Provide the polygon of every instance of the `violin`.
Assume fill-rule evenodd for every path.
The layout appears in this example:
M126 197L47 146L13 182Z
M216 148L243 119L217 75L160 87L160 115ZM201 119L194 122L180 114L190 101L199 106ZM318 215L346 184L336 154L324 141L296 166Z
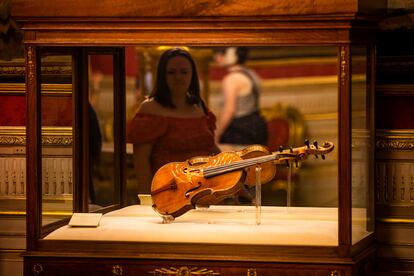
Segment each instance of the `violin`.
M238 152L223 152L213 156L195 157L183 162L171 162L161 167L154 175L151 186L151 194L153 203L153 207L159 214L173 219L187 212L201 202L211 204L236 193L241 189L247 175L246 168L252 167L261 166L266 179L276 171L267 172L263 170L264 166L268 167L290 162L294 161L295 163L306 160L309 155L322 156L322 159L335 148L332 142L325 142L322 146L318 146L317 141L312 145L305 141L305 146L301 147L282 150L267 154L263 150L259 148L255 155L261 155L249 158L243 155L243 150ZM251 149L246 151L250 153L256 151Z

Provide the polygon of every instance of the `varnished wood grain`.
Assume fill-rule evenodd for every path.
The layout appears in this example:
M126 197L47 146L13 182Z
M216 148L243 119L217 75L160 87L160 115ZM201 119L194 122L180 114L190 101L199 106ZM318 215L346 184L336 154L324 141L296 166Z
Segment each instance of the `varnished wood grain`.
M177 0L173 1L167 0L150 1L138 0L107 1L85 0L75 0L71 1L57 0L51 2L46 0L30 1L32 0L14 0L12 3L12 13L15 18L28 17L121 17L125 18L142 17L161 17L166 16L171 17L238 16L308 15L321 14L334 14L345 13L368 12L386 8L386 0L358 0L303 0L299 1L269 0L254 1L248 0L221 0L217 1L211 0Z
M101 31L97 32L91 31L43 31L37 33L35 40L27 40L26 43L54 45L82 45L86 46L107 45L163 45L167 44L176 45L276 45L306 45L325 44L348 43L350 42L347 30L321 30L317 31L311 30L307 31L298 29L284 30L245 30L233 30L231 34L227 31L218 32L214 30L202 31L193 31L189 30L181 31L173 31L175 30L163 31Z
M26 151L27 155L26 162L26 181L27 185L26 190L27 197L26 201L27 219L26 221L27 249L32 250L36 249L38 240L41 234L41 230L42 220L41 216L42 186L41 148L41 115L40 60L38 49L32 45L28 45L25 50L26 68L27 68L26 85L27 94L26 101L27 109L26 120Z

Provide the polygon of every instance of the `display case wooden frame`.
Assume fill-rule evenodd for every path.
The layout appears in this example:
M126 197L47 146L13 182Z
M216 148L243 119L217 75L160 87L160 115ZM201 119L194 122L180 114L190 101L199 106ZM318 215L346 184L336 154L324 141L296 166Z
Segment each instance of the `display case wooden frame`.
M61 1L51 4L46 1L15 0L13 4L12 14L22 25L26 50L27 120L27 252L25 256L25 275L52 275L59 268L67 271L88 273L104 263L114 276L136 272L168 275L156 270L160 266L170 267L174 275L193 275L189 267L206 267L213 270L208 275L246 274L251 275L274 275L283 270L312 275L367 275L372 272L372 266L375 255L374 232L353 246L351 234L351 113L350 106L352 45L367 45L369 63L374 64L374 21L371 16L360 16L384 9L387 1L338 1L334 4L327 0L305 1L225 1L218 3L214 1L132 1L100 2L92 0L73 1L69 4ZM75 108L74 141L74 183L74 212L87 211L87 186L88 172L84 169L88 163L88 130L85 118L87 98L83 92L87 86L85 56L94 46L98 51L106 49L115 56L114 75L118 112L114 112L118 134L115 140L120 204L113 208L122 207L124 203L125 179L123 171L125 156L125 125L124 108L122 99L125 88L123 47L130 45L183 45L206 46L241 45L255 46L302 45L333 45L338 47L338 136L338 201L338 247L238 245L165 243L136 243L80 241L51 241L42 239L41 218L41 156L39 56L40 49L53 52L68 51L74 54L74 83L73 88ZM369 100L373 103L373 79L369 79L368 87ZM369 76L374 76L371 65Z

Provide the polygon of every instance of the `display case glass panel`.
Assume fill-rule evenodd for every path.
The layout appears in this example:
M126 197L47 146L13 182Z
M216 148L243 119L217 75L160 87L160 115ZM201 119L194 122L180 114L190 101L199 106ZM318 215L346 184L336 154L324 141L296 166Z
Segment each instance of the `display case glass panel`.
M115 196L117 193L115 183L114 131L114 93L113 56L108 54L93 53L88 56L89 66L88 76L89 84L89 101L90 105L89 122L89 130L90 143L89 147L90 153L90 181L89 195L90 205L89 211L94 211L97 209L119 203Z
M354 244L359 241L373 231L374 216L372 204L373 202L372 171L373 161L373 146L372 142L373 132L371 111L372 103L372 97L370 91L371 87L370 82L372 77L370 73L371 68L368 62L370 54L366 46L352 46L351 91L351 116L352 140L351 144L352 148L351 154L352 158L352 169L351 173L352 179L352 243Z
M73 134L72 130L73 116L72 77L72 55L57 55L42 53L40 66L48 64L49 67L43 66L44 70L40 72L41 88L41 142L42 146L41 150L42 158L41 172L42 178L41 195L42 207L42 226L71 216L73 212L73 191L74 187L73 170L73 142ZM54 67L49 66L54 63ZM55 72L61 72L59 75Z

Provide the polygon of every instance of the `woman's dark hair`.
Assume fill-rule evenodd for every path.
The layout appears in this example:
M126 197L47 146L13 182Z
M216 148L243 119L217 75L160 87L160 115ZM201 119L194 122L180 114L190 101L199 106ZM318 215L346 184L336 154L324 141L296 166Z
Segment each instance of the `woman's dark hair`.
M246 61L248 57L249 49L246 47L238 47L236 48L237 62L235 63L240 64L244 64Z
M249 52L249 48L244 46L238 46L240 47L236 47L236 53L237 59L236 64L244 64L248 58ZM227 47L216 47L214 51L219 54L224 55L225 55L226 51L229 48Z
M202 101L200 97L200 89L197 70L194 61L189 53L185 50L178 48L174 48L166 51L162 54L158 63L156 79L155 85L150 97L154 98L160 104L165 107L176 108L172 101L171 94L168 86L166 77L167 73L167 64L170 59L174 57L179 56L186 58L190 62L192 70L192 75L190 85L188 89L187 102L190 104L203 105Z

